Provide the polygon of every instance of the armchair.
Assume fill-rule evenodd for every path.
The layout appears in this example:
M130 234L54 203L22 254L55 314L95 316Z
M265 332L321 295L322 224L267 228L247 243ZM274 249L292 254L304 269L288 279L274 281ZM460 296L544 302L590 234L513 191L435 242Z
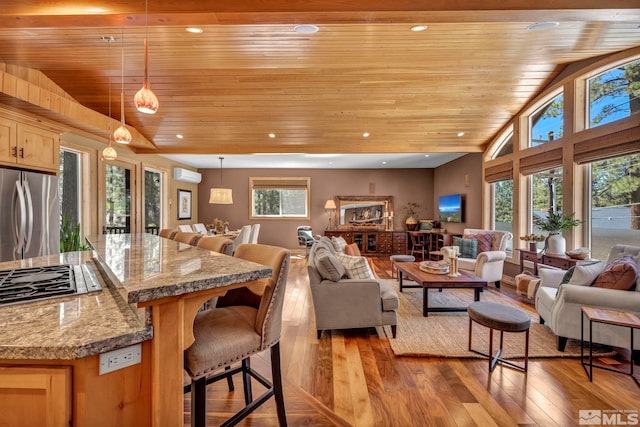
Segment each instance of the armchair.
M566 271L552 268L540 268L539 273L541 278L540 285L535 297L535 307L540 316L540 323L548 326L557 337L557 349L563 352L568 338L581 339L581 309L582 305L614 310L630 312L640 315L640 288L637 277L635 290L621 290L588 286L590 282L583 285L567 283L560 285ZM629 348L629 329L601 324L595 324L593 330L593 342L612 346ZM616 259L626 255L632 256L636 261L640 263L640 247L636 246L615 245L611 250L607 260L607 264ZM636 330L634 334L634 351L640 350L640 331Z
M491 235L491 245L489 251L479 252L476 258L468 258L460 257L458 260L458 269L467 271L476 276L482 278L488 282L494 282L496 287L499 288L502 277L504 262L506 258L506 248L508 241L512 239L512 233L502 231L475 229L464 229L462 237L474 235ZM448 261L447 251L452 246L446 246L441 249L445 260Z

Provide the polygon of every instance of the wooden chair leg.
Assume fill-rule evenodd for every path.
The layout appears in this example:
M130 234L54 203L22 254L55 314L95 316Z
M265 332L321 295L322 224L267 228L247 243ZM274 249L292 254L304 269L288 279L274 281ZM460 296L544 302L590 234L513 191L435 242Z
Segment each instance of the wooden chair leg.
M192 379L191 390L191 427L206 427L206 377L204 377L194 381Z
M272 346L270 351L271 355L272 375L272 380L279 424L282 427L286 427L287 425L282 383L280 359L279 343Z

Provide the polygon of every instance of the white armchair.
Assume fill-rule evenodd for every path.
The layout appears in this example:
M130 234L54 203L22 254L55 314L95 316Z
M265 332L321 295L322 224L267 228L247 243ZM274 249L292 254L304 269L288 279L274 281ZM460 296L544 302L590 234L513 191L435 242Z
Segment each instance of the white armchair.
M596 287L568 283L560 285L566 271L552 268L540 268L539 273L541 279L540 286L535 297L535 306L540 316L540 322L547 325L557 337L557 346L559 351L563 351L568 338L581 339L581 306L589 306L620 311L632 312L640 316L640 288L637 277L635 290L630 291ZM593 342L619 347L628 348L630 344L630 336L627 328L601 324L593 324ZM626 255L631 255L640 265L640 247L636 246L615 245L611 250L607 259L607 263ZM634 330L634 350L640 350L640 330Z
M476 258L466 258L460 257L458 260L458 269L467 271L476 276L482 278L488 282L494 282L496 287L499 288L502 278L504 262L506 258L506 248L508 241L512 239L512 233L502 231L475 229L464 229L463 235L484 234L492 234L491 251L480 252ZM444 260L448 261L447 253L451 246L446 246L441 249L444 256Z

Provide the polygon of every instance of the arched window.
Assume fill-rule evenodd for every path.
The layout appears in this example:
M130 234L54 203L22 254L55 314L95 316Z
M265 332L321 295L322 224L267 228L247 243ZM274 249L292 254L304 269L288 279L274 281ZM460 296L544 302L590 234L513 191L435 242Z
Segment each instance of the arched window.
M609 69L587 80L588 114L588 127L592 128L621 119L640 112L640 60L636 60Z
M529 117L530 141L529 147L535 147L553 140L562 138L563 134L564 98L562 93L561 93L538 109Z

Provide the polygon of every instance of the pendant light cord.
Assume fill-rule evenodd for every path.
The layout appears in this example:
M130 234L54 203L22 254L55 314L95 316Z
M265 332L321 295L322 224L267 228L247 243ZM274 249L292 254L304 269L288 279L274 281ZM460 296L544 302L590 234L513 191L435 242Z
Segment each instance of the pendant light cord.
M224 157L219 157L221 166L220 171L221 178L220 181L221 181L220 183L220 187L223 188L224 188L222 178L222 164Z

